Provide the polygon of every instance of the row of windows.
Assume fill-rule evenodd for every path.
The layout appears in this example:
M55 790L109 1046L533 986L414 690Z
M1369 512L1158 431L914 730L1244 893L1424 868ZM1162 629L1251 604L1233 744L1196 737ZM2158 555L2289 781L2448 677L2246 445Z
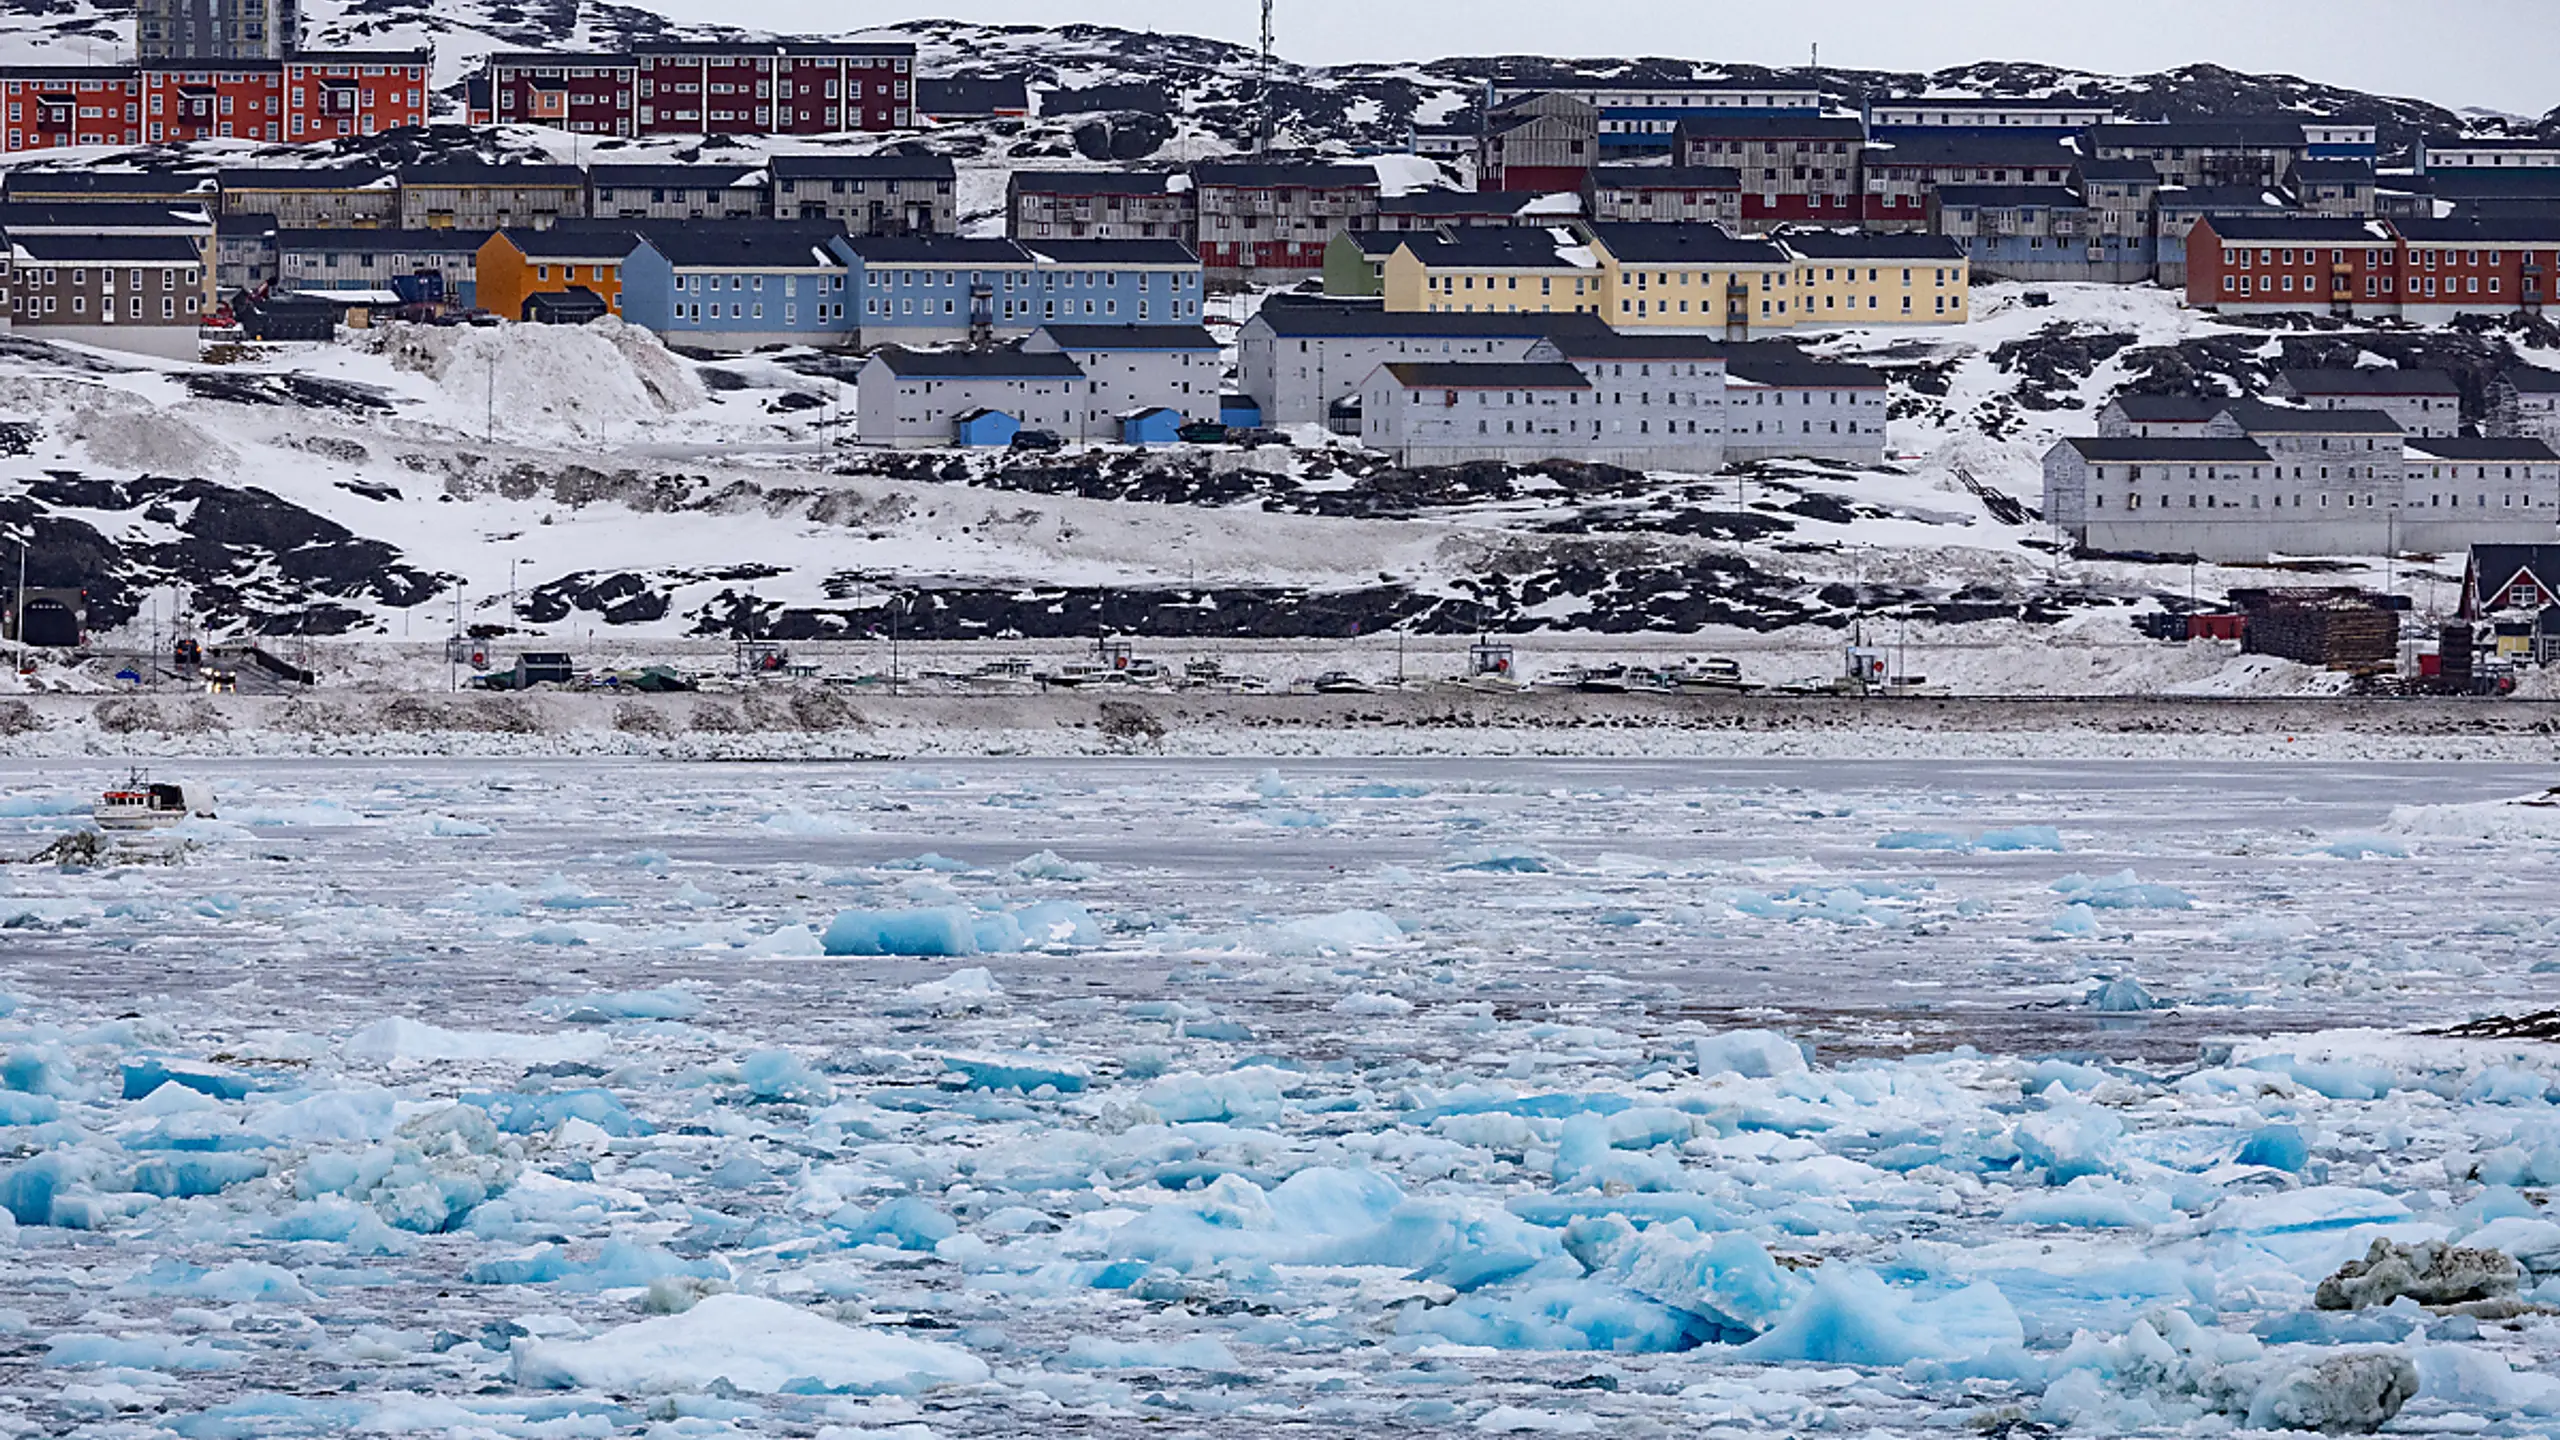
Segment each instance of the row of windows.
M2209 494L2201 496L2191 493L2186 497L2188 509L2261 509L2259 495L2250 494L2246 507L2242 506L2238 497L2219 497ZM2291 497L2291 506L2287 507L2285 495L2271 497L2273 503L2262 508L2301 508L2306 497L2297 493ZM2360 500L2364 508L2372 508L2379 503L2376 498L2348 494L2343 497L2344 508L2358 507ZM2145 497L2138 492L2129 492L2123 509L2134 510L2145 508ZM2318 508L2329 508L2331 497L2327 492L2318 496ZM2155 508L2172 508L2172 498L2164 493ZM2093 508L2103 510L2105 496L2093 495Z
M2441 292L2437 276L2412 276L2408 294L2412 299L2484 293L2482 276L2443 277ZM2295 276L2225 275L2223 279L2223 293L2243 296L2296 293ZM2368 298L2396 294L2396 277L2388 275L2365 275L2363 292ZM2337 276L2329 290L2333 298L2350 293L2351 277ZM2486 277L2485 293L2494 297L2503 293L2501 277ZM2321 290L2314 277L2302 277L2300 292L2308 296ZM2538 293L2539 286L2528 280L2523 287L2527 297Z
M60 305L62 297L22 295L11 297L10 311L31 316L64 313ZM159 319L168 320L178 318L180 297L164 296L159 299ZM99 319L112 324L117 317L115 296L100 296ZM141 295L128 296L127 318L139 320L146 317L146 300ZM75 294L69 297L68 314L87 317L87 296ZM185 313L192 315L198 312L200 301L198 295L183 296Z

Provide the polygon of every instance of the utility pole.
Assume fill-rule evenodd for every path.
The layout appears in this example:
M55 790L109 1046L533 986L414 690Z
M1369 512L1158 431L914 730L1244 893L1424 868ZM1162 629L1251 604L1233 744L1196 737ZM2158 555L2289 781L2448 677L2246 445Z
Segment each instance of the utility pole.
M1274 0L1261 0L1261 20L1258 77L1258 101L1259 111L1255 149L1259 152L1270 148L1276 129L1271 90L1274 43Z
M21 542L15 597L12 612L17 644L17 665L22 674L27 668L27 658L23 630L28 544L25 538Z

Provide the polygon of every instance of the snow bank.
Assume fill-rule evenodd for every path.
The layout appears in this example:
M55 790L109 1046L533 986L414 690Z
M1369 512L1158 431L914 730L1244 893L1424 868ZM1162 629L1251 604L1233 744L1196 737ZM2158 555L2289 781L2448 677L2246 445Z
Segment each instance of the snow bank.
M424 373L438 385L458 416L477 421L494 414L496 429L513 435L546 438L600 438L704 405L708 396L692 369L665 349L652 333L609 317L584 326L518 325L447 327L397 326L359 334L398 368Z
M708 1295L684 1313L637 1322L582 1341L519 1341L510 1365L515 1382L530 1388L584 1388L631 1395L698 1390L723 1382L739 1391L762 1394L821 1392L904 1395L943 1385L977 1385L990 1376L985 1363L955 1347L845 1326L784 1302L737 1294Z

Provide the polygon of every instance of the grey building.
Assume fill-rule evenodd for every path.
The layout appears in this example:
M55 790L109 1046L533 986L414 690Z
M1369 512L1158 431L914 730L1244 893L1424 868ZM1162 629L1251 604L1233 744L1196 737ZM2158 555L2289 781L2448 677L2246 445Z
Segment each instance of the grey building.
M388 169L371 165L284 167L227 167L217 172L221 213L226 219L236 216L270 217L275 225L291 229L396 227L400 221L400 189L397 177Z
M2285 182L2300 209L2307 214L2344 218L2369 218L2376 213L2377 174L2371 161L2338 158L2297 161L2290 169Z
M264 286L272 286L278 279L276 264L276 225L271 217L248 215L225 216L214 239L213 268L216 295L232 296Z
M2058 442L2044 458L2043 514L2083 549L2120 554L2191 555L2209 559L2263 559L2273 552L2319 553L2318 514L2298 519L2266 502L2282 489L2271 477L2278 469L2268 451L2247 437L2074 437ZM2387 539L2376 510L2375 549Z
M585 171L571 165L520 165L448 160L407 165L399 171L401 228L412 230L447 229L487 233L496 229L523 226L542 229L562 218L586 218L587 180Z
M2518 367L2507 371L2493 388L2487 429L2492 436L2536 438L2560 447L2560 372L2532 367Z
M2405 484L2392 549L2445 554L2484 544L2548 544L2560 538L2560 455L2541 439L2432 437L2410 440L2405 452Z
M2126 395L2118 395L2098 414L2099 434L2102 438L2204 438L2211 422L2221 413L2222 405L2202 398L2179 395Z
M93 235L54 233L10 235L6 273L0 273L10 328L105 347L191 360L198 354L197 328L209 306L208 273L195 240L181 235Z
M299 40L300 18L298 0L135 0L136 53L139 60L278 60L294 55Z
M1726 360L1724 456L1730 461L1777 458L1823 459L1864 467L1884 463L1888 410L1886 381L1881 373L1867 366L1810 359L1790 344L1762 342L1730 346Z
M962 418L988 409L1012 416L1023 428L1046 430L1064 436L1077 435L1079 402L1084 376L1074 361L1063 353L1027 353L1021 349L918 351L893 346L874 352L858 373L857 419L859 438L865 444L902 448L930 448L954 445Z
M39 202L51 204L113 203L134 202L161 204L184 201L206 208L218 207L218 182L213 171L139 170L93 167L71 170L25 166L9 170L0 182L0 198L12 202Z
M1405 361L1380 364L1359 386L1362 443L1408 465L1442 465L1488 460L1527 463L1555 460L1614 464L1643 469L1714 469L1721 463L1713 416L1707 414L1705 380L1684 388L1670 381L1649 394L1650 404L1633 403L1644 391L1595 383L1580 367L1561 361L1477 362ZM1674 447L1691 440L1696 459L1682 463Z
M1009 177L1006 214L1009 234L1016 239L1191 239L1197 229L1196 194L1187 177L1170 171L1015 171Z
M476 303L477 253L490 232L451 229L422 230L278 230L275 234L277 289L290 292L390 292L398 278L431 275L441 276L447 295L466 308Z
M1222 347L1217 339L1198 325L1116 325L1050 324L1039 328L1020 346L1025 355L1059 354L1071 360L1082 374L1070 435L1088 440L1117 441L1120 437L1119 417L1132 409L1162 407L1179 411L1185 422L1217 420L1223 385Z
M2289 483L2295 508L2303 507L2306 495L2316 495L2311 508L2366 510L2395 503L2402 490L2402 444L2405 432L2397 421L2379 410L2297 408L2244 400L2228 402L2207 428L2208 437L2252 439L2266 449L2281 472L2275 478Z
M598 164L589 166L587 214L595 219L751 219L771 215L770 179L763 167L747 164Z
M1258 403L1268 425L1298 425L1322 422L1331 404L1353 394L1382 363L1411 361L1508 363L1527 360L1533 347L1554 335L1604 335L1609 329L1597 316L1580 313L1389 313L1371 305L1290 302L1274 297L1239 331L1239 388Z
M1289 283L1320 276L1331 237L1346 230L1378 228L1379 186L1374 166L1255 162L1201 164L1190 177L1198 193L1198 254L1213 280L1256 284Z
M1662 166L1597 166L1591 172L1585 209L1593 223L1651 223L1718 224L1731 231L1741 228L1741 170L1731 167Z
M773 214L786 218L835 220L854 236L951 235L958 233L954 167L948 157L893 155L868 156L776 155L769 160Z
M2310 146L2301 122L2289 120L2215 120L2171 123L2118 123L2093 126L2084 132L2083 152L2093 159L2148 161L2165 182L2195 188L2232 187L2278 188L2295 166L2309 157Z
M2347 370L2288 370L2279 372L2268 393L2318 411L2370 410L2391 416L2409 437L2455 436L2461 428L2460 391L2451 375L2443 371L2387 368L2360 368Z

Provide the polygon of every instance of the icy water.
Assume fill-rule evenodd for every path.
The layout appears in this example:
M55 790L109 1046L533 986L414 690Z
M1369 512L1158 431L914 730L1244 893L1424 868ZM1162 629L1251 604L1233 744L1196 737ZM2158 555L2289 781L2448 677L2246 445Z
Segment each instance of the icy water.
M2440 1024L2560 1006L2560 813L2495 806L2554 777L2497 767L1366 762L1282 766L1132 760L853 766L296 762L206 766L223 818L185 826L178 863L0 870L0 1206L0 1428L75 1434L863 1435L1501 1433L1926 1435L2036 1423L2088 1434L2171 1434L2300 1421L2329 1356L2388 1352L2421 1382L2392 1430L2541 1436L2560 1416L2560 1230L2543 1206L2560 1176L2560 1069L2551 1046L2424 1037ZM2515 1256L2522 1316L2313 1308L2313 1286L2378 1238L2475 1242ZM54 763L7 770L0 854L25 856L73 828L110 772Z

